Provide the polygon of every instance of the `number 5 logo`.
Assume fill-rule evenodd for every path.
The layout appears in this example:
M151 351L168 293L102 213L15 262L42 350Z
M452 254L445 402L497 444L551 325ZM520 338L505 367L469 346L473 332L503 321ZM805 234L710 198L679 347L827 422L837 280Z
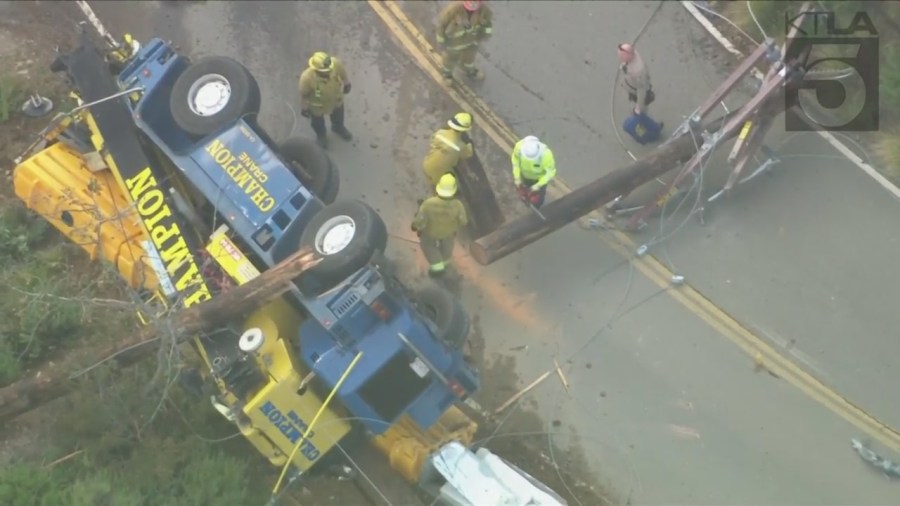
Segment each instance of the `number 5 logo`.
M790 115L786 116L786 130L791 131L806 131L820 129L831 131L874 131L879 129L878 107L879 103L878 96L879 75L878 68L878 38L808 38L804 37L792 40L790 53L797 55L807 54L800 62L806 72L796 87L789 89L786 98L789 104L797 104L801 112L813 125L809 125L800 118Z

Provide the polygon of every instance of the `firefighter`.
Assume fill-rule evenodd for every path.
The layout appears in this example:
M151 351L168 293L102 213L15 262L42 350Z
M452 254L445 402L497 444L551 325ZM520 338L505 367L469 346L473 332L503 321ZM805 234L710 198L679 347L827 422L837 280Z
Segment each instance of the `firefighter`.
M468 133L472 125L472 118L470 114L465 112L460 112L447 122L447 128L443 128L437 131L431 138L429 151L423 162L423 170L430 182L431 187L437 185L441 177L448 172L455 173L459 161L471 158L474 154L473 145Z
M301 100L301 115L310 119L319 144L322 148L327 148L327 140L324 115L330 115L332 131L346 141L352 140L352 135L344 125L344 113L343 96L350 92L351 85L342 62L327 53L319 51L314 53L308 61L308 68L304 70L300 77L299 84Z
M535 136L528 136L515 143L511 156L513 178L519 197L539 209L543 205L546 194L546 187L556 174L555 160L552 151Z
M460 200L455 197L457 190L457 184L456 177L451 173L445 173L440 179L435 188L436 195L424 200L421 204L410 228L418 234L423 253L429 264L428 272L430 276L437 276L443 274L450 263L457 233L468 221L466 210Z
M453 81L453 71L456 66L461 66L468 77L478 80L484 79L484 73L475 66L475 59L480 42L488 40L492 34L492 12L483 0L467 1L455 0L441 12L437 26L437 43L442 49L442 71L444 79L449 83Z

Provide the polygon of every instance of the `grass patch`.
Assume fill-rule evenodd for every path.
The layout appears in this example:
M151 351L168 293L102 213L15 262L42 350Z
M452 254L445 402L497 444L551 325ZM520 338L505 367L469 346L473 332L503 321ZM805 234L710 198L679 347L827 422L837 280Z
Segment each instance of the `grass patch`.
M98 305L90 301L101 291L112 298L124 299L122 284L114 279L98 264L81 265L88 261L83 253L67 243L41 218L17 203L0 203L0 260L4 267L0 273L0 282L5 288L0 294L0 385L8 384L18 378L23 370L64 352L67 348L84 345L88 336L94 341L118 338L117 333L130 327L123 321L134 316L114 307Z
M18 461L0 470L0 504L34 504L90 506L99 504L132 505L240 506L265 503L271 484L270 469L256 452L250 451L242 437L223 443L209 442L237 432L235 427L209 408L208 401L191 397L177 388L166 388L166 381L153 381L157 365L144 363L111 377L112 369L98 369L79 391L64 400L67 415L47 426L48 453L42 461ZM71 453L76 448L81 450L78 455L48 470L40 465Z
M18 76L11 74L0 75L0 124L7 122L18 109L20 105L24 102L27 96L22 80Z
M900 179L900 128L895 127L888 130L885 130L875 133L872 143L872 148L877 158L881 163L882 170L889 176L895 179Z

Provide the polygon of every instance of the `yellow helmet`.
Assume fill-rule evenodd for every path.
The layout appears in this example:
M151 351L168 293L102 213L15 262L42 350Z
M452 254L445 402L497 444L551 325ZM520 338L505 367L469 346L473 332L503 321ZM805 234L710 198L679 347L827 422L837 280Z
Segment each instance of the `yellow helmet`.
M455 176L451 173L445 173L440 179L436 187L436 192L438 196L446 198L453 197L457 191L457 181Z
M332 57L324 52L320 51L314 53L310 58L308 62L309 67L320 72L330 72L334 66L334 61Z
M464 112L460 112L448 121L448 126L453 129L461 132L465 132L470 130L472 125L472 116L468 113Z

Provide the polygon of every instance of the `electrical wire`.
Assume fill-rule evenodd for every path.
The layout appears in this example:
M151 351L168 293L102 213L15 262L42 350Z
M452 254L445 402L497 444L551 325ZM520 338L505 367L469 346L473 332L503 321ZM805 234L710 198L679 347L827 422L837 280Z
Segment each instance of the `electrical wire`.
M748 34L736 24L731 20L715 11L696 2L692 1L690 3L695 7L705 12L713 15L723 20L744 36L758 46L761 43L755 39Z
M765 39L769 38L766 32L761 25L758 20L754 12L750 1L745 1L746 6L749 13L752 19Z

